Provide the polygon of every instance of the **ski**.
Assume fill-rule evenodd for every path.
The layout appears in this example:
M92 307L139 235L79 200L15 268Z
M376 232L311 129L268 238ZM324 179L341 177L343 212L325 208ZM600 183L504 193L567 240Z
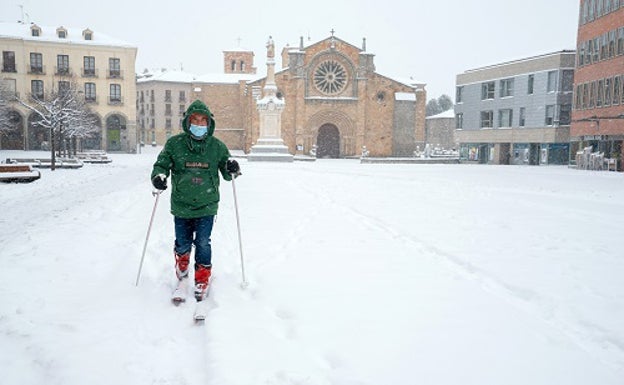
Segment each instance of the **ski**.
M203 299L204 300L197 301L193 317L196 324L203 324L207 316L207 313L209 309L208 301L207 300L210 288L210 286L208 286L207 290Z
M178 306L182 303L186 301L186 299L188 292L188 278L185 278L178 280L176 287L173 292L171 299L174 305Z

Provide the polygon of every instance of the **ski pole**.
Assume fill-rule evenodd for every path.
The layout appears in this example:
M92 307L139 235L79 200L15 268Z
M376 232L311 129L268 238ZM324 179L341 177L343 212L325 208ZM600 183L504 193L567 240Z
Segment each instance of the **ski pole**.
M246 281L244 263L243 252L241 234L239 214L235 184L235 175L232 175L232 181L231 179L233 190L234 202L235 208L238 236L241 265L242 279L241 287L245 289L248 285L248 282Z
M163 190L155 190L151 193L156 197L149 224L144 245L141 258L136 280L135 286L138 286L139 281L143 264L149 237L150 235L152 225L158 203L159 197Z

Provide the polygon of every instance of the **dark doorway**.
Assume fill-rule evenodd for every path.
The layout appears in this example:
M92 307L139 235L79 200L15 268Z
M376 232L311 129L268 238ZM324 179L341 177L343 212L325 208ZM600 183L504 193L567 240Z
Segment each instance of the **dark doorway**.
M317 139L317 158L340 158L340 134L338 129L335 125L331 124L325 124L319 128Z
M0 138L1 149L10 150L24 150L24 144L23 121L21 115L17 112L13 110L8 112L7 129L0 132L1 137Z

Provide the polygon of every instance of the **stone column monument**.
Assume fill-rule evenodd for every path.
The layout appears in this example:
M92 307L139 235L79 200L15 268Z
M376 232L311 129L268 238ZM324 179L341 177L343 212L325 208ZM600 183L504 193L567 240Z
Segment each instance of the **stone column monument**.
M250 152L247 157L248 161L268 161L293 162L293 155L288 152L288 148L284 143L281 137L281 115L285 105L284 100L277 98L277 87L275 83L275 48L273 40L270 36L267 45L267 76L265 85L263 89L263 97L256 101L256 106L259 113L259 138L256 144L252 146Z

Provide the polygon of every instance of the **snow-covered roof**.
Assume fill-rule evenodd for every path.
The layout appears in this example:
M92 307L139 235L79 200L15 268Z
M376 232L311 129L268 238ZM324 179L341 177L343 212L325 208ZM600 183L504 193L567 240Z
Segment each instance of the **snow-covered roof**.
M396 92L395 95L395 100L402 101L416 101L416 94L412 93L400 92Z
M438 114L432 116L426 117L426 119L430 119L449 118L455 118L454 108L453 110L452 108L448 110Z
M414 79L411 77L408 78L404 77L389 76L376 72L379 75L407 86L409 87L416 88L423 88L426 84L426 82L419 81Z
M200 83L216 83L233 84L237 83L242 80L245 81L252 81L265 76L256 74L235 73L211 73L205 74L196 77L194 81Z
M136 48L136 45L107 35L97 31L93 31L86 27L82 28L59 26L54 27L35 24L0 22L0 38L11 38L32 41L41 41L58 43L91 45L110 46ZM56 30L60 28L64 29L67 33L65 38L59 38ZM32 36L31 28L32 26L40 28L40 36ZM91 40L85 40L83 33L86 31L91 32Z
M190 83L194 81L196 77L194 74L182 71L176 70L157 70L157 71L140 74L136 75L138 76L137 83L141 83L153 81L171 82L182 83Z

